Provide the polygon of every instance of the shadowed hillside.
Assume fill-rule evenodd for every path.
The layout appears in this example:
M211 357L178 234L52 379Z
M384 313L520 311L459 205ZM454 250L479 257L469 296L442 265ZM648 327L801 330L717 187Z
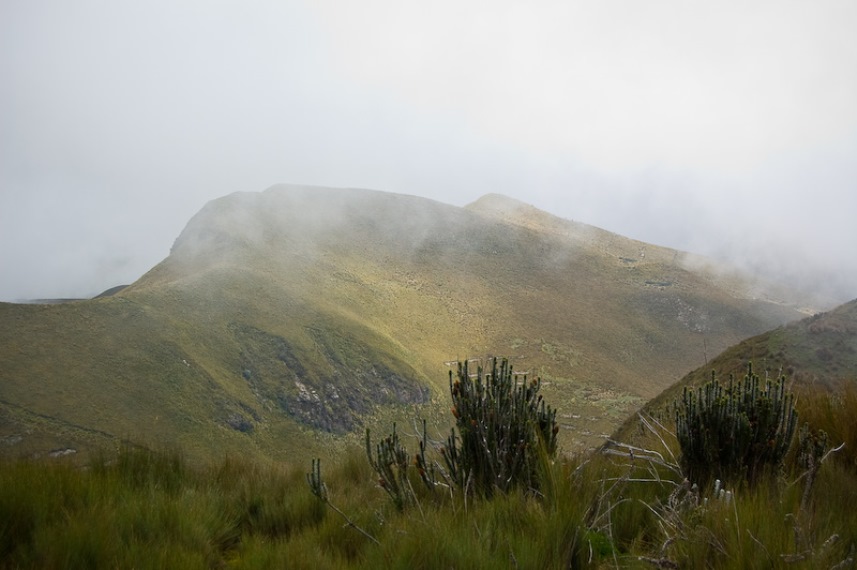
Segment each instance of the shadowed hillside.
M336 452L343 435L359 432L362 426L420 414L446 422L448 361L494 354L510 356L517 371L543 376L545 397L558 406L565 449L594 444L636 408L729 344L803 316L782 292L745 282L687 255L558 218L494 194L462 209L415 197L363 190L278 186L261 193L236 193L208 203L188 224L165 259L135 283L107 297L55 305L0 304L0 428L3 453L15 455L85 450L123 440L158 446L177 446L192 456L232 453L290 459L323 449Z
M713 359L691 372L646 405L644 411L671 419L669 408L686 387L699 387L710 381L712 370L723 383L731 376L739 380L746 374L748 362L752 362L755 370L761 377L778 378L785 375L788 388L798 395L798 411L806 401L814 402L825 394L852 391L857 387L857 298L828 312L823 312L746 339L730 347ZM632 437L638 423L636 418L629 418L613 439L626 440Z

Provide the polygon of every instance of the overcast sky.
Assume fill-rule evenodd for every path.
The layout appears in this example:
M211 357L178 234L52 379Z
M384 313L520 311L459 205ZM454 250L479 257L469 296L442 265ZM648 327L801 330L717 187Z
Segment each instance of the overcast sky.
M825 288L831 283L842 301L857 295L857 2L817 0L801 2L573 1L322 0L258 2L73 0L0 0L0 300L91 295L117 284L131 282L163 258L188 219L209 200L236 191L260 191L278 182L369 188L424 196L461 206L488 192L499 192L559 215L649 242L722 257L769 274L796 276Z

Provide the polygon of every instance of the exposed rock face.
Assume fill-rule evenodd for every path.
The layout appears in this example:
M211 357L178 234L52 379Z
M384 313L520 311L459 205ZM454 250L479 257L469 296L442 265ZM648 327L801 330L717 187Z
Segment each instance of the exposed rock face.
M342 381L335 377L324 380L316 388L296 380L294 384L297 392L284 389L278 399L278 403L286 413L309 426L335 433L344 433L353 429L361 424L361 415L372 412L377 405L426 403L429 397L428 389L416 382L403 377L385 368L373 368L369 370L350 371L350 382L337 388L336 382Z
M322 357L321 365L311 370L304 366L304 349L289 344L284 338L250 326L235 325L234 334L242 345L242 375L263 408L278 408L305 425L334 433L344 433L361 425L361 416L373 412L378 405L425 403L429 398L429 389L414 378L410 378L374 361L370 354L364 354L363 347L350 346L347 338L318 329L308 329L308 336L313 340L314 352Z

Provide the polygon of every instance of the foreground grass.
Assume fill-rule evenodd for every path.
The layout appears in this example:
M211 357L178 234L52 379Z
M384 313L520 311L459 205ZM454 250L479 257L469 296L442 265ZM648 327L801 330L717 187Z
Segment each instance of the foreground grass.
M125 448L115 459L96 461L85 469L70 465L27 462L0 462L0 567L9 568L507 568L670 568L852 568L857 543L857 471L849 445L823 463L809 493L796 461L753 488L730 488L731 498L715 496L713 489L693 489L671 461L669 435L651 440L665 461L652 454L592 455L543 465L545 482L539 497L519 491L485 500L439 489L430 492L414 477L417 505L398 512L380 488L362 452L355 450L323 470L331 503L345 513L360 532L309 492L304 470L232 458L206 466L191 465L178 454ZM819 416L834 437L852 436L833 432L834 426L854 426L857 398L847 397L813 403L803 417Z

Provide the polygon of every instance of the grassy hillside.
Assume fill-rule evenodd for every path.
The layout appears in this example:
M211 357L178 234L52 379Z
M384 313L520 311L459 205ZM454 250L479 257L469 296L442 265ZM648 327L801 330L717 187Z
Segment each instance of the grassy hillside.
M830 420L821 419L819 408L828 406L823 401L826 394L831 393L842 399L854 398L857 391L857 299L835 308L748 338L730 347L708 362L690 373L644 406L643 412L670 418L670 407L686 387L694 388L705 384L714 372L722 381L727 381L730 375L740 380L746 372L748 363L752 362L757 373L772 378L786 377L788 388L797 395L797 408L804 416L811 417L831 434L842 432L844 440L855 436L852 430L843 430L832 425ZM615 439L626 440L636 432L638 423L635 417L630 417L616 434Z
M783 292L749 283L684 255L559 218L498 196L489 196L463 209L420 198L369 191L276 186L262 193L238 193L210 202L188 223L166 259L129 287L97 299L50 305L0 305L0 452L15 457L74 451L82 458L90 450L124 441L181 448L192 459L238 452L249 457L300 460L313 453L338 454L361 428L424 415L439 427L445 420L446 362L472 356L509 355L517 370L544 377L544 394L560 409L562 448L569 450L592 445L622 422L631 411L724 348L741 339L798 318L802 313Z

